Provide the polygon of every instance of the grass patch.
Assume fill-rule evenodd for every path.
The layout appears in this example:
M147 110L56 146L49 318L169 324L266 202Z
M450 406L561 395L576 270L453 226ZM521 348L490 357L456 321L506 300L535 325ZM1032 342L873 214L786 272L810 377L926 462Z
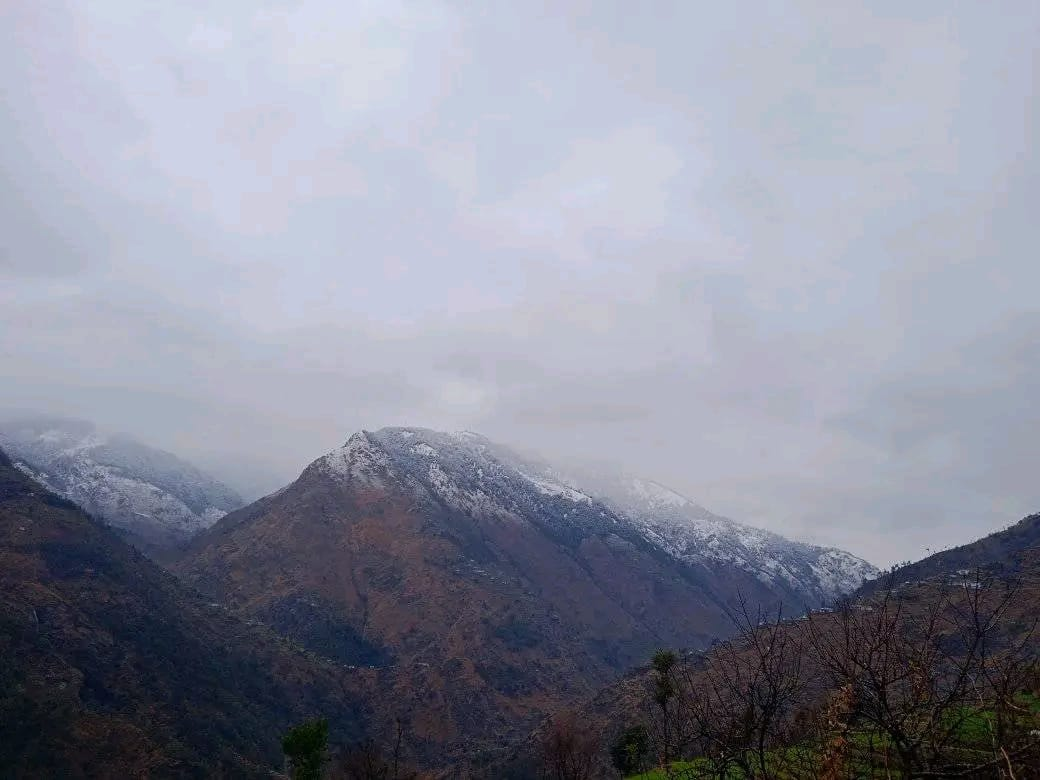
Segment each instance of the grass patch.
M644 773L631 776L627 780L669 780L669 775L664 768L656 768ZM696 768L702 765L702 762L697 762L679 761L670 765L671 769L671 778L683 771L688 771Z

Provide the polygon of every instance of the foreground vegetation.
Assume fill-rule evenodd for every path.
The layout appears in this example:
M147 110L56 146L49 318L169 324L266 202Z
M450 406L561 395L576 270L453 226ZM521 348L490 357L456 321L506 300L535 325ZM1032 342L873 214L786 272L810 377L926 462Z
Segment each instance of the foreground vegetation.
M1036 588L1024 592L1022 585L959 575L956 582L925 583L903 590L888 589L867 601L789 621L777 614L768 619L743 605L734 616L738 636L700 655L659 650L643 680L642 703L628 711L639 716L608 739L577 712L554 718L538 739L536 762L514 769L452 776L565 780L626 777L638 780L868 780L964 778L1003 780L1040 779L1040 671L1036 649ZM326 777L360 780L401 780L418 777L401 758L402 728L381 746L367 743L327 756L327 726L320 721L292 731L283 743L291 776L303 780Z
M656 653L647 681L642 721L621 731L608 751L617 775L646 780L872 780L876 778L1040 778L1040 676L1036 652L1036 589L962 574L954 578L881 593L868 602L843 604L836 612L818 612L794 622L754 613L745 606L736 613L738 636L705 654ZM542 745L544 778L582 780L603 775L593 740L573 719L557 724Z

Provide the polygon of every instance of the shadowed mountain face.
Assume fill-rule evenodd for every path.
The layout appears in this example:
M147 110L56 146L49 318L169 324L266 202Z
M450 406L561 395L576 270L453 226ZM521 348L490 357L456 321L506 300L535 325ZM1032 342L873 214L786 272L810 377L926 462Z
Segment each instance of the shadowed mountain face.
M344 446L313 462L289 487L227 516L194 540L176 570L236 612L259 619L319 653L348 664L379 666L397 704L409 713L416 738L450 752L467 743L470 752L501 745L504 738L521 734L557 707L577 700L661 646L702 647L731 630L726 610L742 594L754 604L771 604L791 596L791 590L774 588L762 573L722 560L690 561L647 532L645 524L555 477L541 464L520 458L478 436L399 428L355 434Z
M194 534L211 525L228 511L244 505L242 499L233 491L172 454L152 448L121 435L111 436L100 434L90 423L74 420L40 418L4 424L0 430L0 444L21 470L54 492L71 500L117 529L136 545L149 552L159 553L185 542Z
M339 669L290 648L284 639L258 626L251 626L195 595L73 504L28 479L0 453L0 777L268 776L281 762L280 737L289 726L319 712L329 716L339 739L355 739L361 735L360 673Z

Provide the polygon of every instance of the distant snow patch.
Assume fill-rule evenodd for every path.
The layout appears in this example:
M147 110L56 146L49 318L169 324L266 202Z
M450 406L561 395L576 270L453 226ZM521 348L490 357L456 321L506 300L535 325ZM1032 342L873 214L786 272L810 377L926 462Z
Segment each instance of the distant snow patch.
M662 506L683 507L692 503L689 499L657 483L633 478L630 485L633 496L647 502L653 506Z
M575 489L563 484L527 474L521 471L520 474L527 480L532 483L539 492L545 495L564 498L575 503L592 503L591 497Z

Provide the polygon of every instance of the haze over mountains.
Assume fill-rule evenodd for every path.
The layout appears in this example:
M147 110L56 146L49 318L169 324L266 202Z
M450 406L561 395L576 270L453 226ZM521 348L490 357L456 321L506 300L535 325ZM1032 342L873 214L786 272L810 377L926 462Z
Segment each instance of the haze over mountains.
M717 515L661 484L638 477L584 471L575 482L640 528L645 536L684 562L711 570L715 564L731 565L753 574L770 587L791 593L787 604L815 604L826 603L851 590L864 580L877 575L877 569L860 558L842 550L794 542L774 533L739 523Z
M176 457L123 437L102 435L87 422L37 418L7 425L1 434L22 473L83 506L140 548L169 563L181 578L242 620L262 624L339 667L369 668L407 714L417 755L427 759L502 748L503 740L520 739L553 711L590 694L660 646L703 647L728 633L737 601L795 612L826 603L857 587L877 570L849 553L799 543L719 517L656 482L594 471L565 475L545 461L512 451L479 435L397 427L355 434L342 446L313 461L293 483L247 506L228 489ZM385 724L390 715L380 711L373 722Z
M0 709L25 723L17 751L0 755L7 767L117 767L121 770L200 774L217 765L247 776L276 761L277 734L293 722L317 711L332 717L342 742L388 732L397 718L408 725L408 757L422 766L498 770L495 756L526 741L547 717L588 699L597 719L625 715L633 678L624 678L616 692L607 686L662 647L702 649L733 631L730 614L743 598L752 610L782 607L792 616L856 590L878 570L848 552L805 545L722 518L658 483L608 473L565 474L535 456L521 455L472 432L442 433L418 427L361 431L305 468L297 480L252 504L229 512L207 527L192 525L164 553L180 584L115 537L116 532L148 549L155 539L130 525L103 527L31 482L43 474L24 464L0 463L4 644L14 662L6 673L17 694L0 699ZM174 487L171 475L191 475L179 496L209 482L171 456L96 435L89 426L50 423L18 428L22 450L50 456L48 468L90 462L97 467L66 466L64 473L90 476L92 488L64 479L88 496L112 494L109 483ZM906 569L905 577L945 576L949 568L998 562L1027 552L1037 544L1035 516L1004 533ZM196 731L205 717L249 723L214 739ZM142 729L133 722L144 713L161 714L162 727ZM101 733L109 735L104 757L90 753ZM116 507L135 506L142 489L134 489ZM116 519L138 518L150 532L155 522L131 511Z
M51 490L71 500L126 534L140 547L160 552L181 544L231 510L243 505L243 499L233 490L176 456L141 443L127 436L103 434L87 421L40 417L0 423L0 448L6 450L16 466Z
M333 744L378 754L400 736L408 764L452 780L500 780L501 755L542 735L654 658L701 659L735 637L733 611L746 607L753 634L779 612L782 626L881 614L863 600L909 593L911 619L948 585L978 595L964 573L981 564L1013 590L1015 576L1031 577L1030 602L1001 628L1006 638L1033 622L1040 593L1040 482L1035 476L1040 427L1040 143L1040 3L621 3L337 2L322 0L143 3L14 0L0 4L0 619L0 776L228 777L294 774L279 747L287 728L327 715ZM900 733L877 734L860 704L884 701L853 675L822 691L816 672L785 734L816 754L865 740L886 777ZM728 691L680 758L734 757L726 742L745 738L759 673L720 675ZM937 656L876 653L872 629L849 644L890 667L894 686L912 694L967 675L919 675ZM1013 707L1028 701L1040 766L1040 656L1005 693ZM954 728L970 710L981 728L1004 720L977 696L960 712L909 714L906 723ZM962 745L1020 779L1018 746L980 738ZM648 698L601 721L609 741L657 706ZM901 560L896 582L871 577ZM666 736L655 759L680 757ZM547 774L535 761L510 780ZM776 769L764 756L746 778Z
M361 432L309 465L295 482L198 532L172 565L182 583L164 573L105 527L54 495L0 454L0 640L6 658L0 707L6 740L0 758L4 771L209 776L217 767L236 776L264 776L278 761L278 737L290 725L318 712L330 718L340 745L388 732L397 718L408 727L407 758L425 768L465 768L474 777L496 777L507 765L529 777L530 735L546 717L575 705L608 737L621 721L638 716L643 672L612 682L661 647L702 648L733 630L726 612L740 594L758 607L784 600L795 611L847 592L877 571L851 554L799 544L718 517L659 484L626 478L562 475L550 466L471 433L446 434L412 427ZM1008 530L898 571L897 578L942 582L957 566L1014 564L1034 577L1037 558L1036 516Z
M416 441L425 449L410 451L431 457L442 450L449 461L463 452L507 465L542 493L569 498L577 503L598 501L639 529L642 536L678 559L710 569L715 562L739 567L785 595L788 603L822 603L854 588L876 571L859 559L840 551L791 542L780 536L719 517L668 488L650 480L586 467L568 467L567 473L534 456L521 456L476 434L442 434L422 429L386 429L371 435L391 446L416 435L440 443L440 451L425 441ZM247 503L233 490L184 460L120 434L104 434L88 421L49 417L31 417L0 423L0 445L28 475L129 535L141 546L162 552L182 544L229 512ZM433 458L431 468L440 469L439 459Z

